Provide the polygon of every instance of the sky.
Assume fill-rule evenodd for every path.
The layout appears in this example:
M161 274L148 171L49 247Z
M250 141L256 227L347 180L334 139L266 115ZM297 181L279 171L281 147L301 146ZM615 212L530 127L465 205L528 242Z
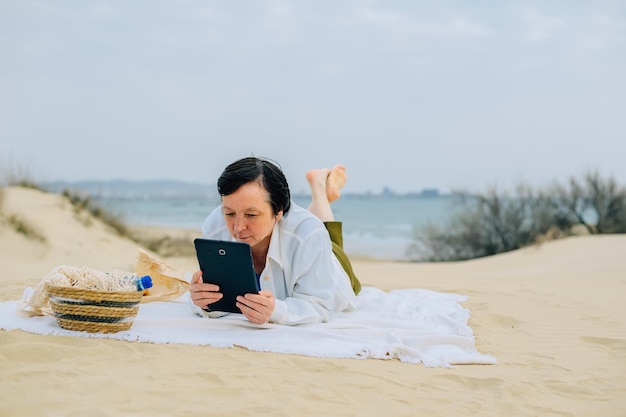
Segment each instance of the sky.
M592 169L626 184L626 2L621 0L485 1L347 1L337 0L267 1L159 1L0 0L0 162L5 170L18 170L38 181L132 179L172 179L213 184L227 163L249 155L271 158L281 165L294 192L307 191L305 176L307 169L344 164L348 171L347 192L380 192L385 186L400 193L428 188L477 190L493 186L505 188L519 181L538 186L579 176Z

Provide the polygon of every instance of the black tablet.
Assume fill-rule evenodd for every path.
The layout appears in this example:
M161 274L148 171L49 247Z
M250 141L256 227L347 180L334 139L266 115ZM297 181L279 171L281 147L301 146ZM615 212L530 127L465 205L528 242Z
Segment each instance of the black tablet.
M194 242L200 269L203 275L203 282L218 285L223 296L220 300L208 306L209 310L239 313L242 313L236 306L236 296L248 293L259 293L258 283L254 269L250 244L240 242L215 240L196 238Z

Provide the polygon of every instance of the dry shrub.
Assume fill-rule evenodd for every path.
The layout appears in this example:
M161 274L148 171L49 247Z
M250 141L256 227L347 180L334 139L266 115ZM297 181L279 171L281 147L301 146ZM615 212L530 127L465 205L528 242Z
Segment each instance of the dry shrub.
M590 233L626 233L626 188L619 186L614 179L601 177L597 172L589 172L580 180L572 177L566 186L554 185L546 191L537 191L524 184L519 184L511 194L492 188L480 194L459 193L461 205L448 225L441 227L429 225L416 232L416 242L409 255L412 259L422 261L450 261L472 259L510 251L533 244L570 235L582 226Z
M37 241L42 243L46 243L46 237L41 233L32 225L21 217L17 215L13 214L8 216L7 220L10 226L18 233L23 235L28 239Z
M582 179L570 178L567 188L558 184L553 187L555 204L564 216L569 218L571 222L581 224L592 234L626 233L626 187L621 186L612 178L604 178L596 171L590 171L585 174Z
M103 223L107 225L117 232L118 235L125 237L130 237L128 228L127 226L120 216L106 210L93 200L90 195L85 195L75 191L64 189L62 194L70 203L73 207L78 219L86 226L92 225L88 218L79 216L83 213L89 213L93 218L100 219Z

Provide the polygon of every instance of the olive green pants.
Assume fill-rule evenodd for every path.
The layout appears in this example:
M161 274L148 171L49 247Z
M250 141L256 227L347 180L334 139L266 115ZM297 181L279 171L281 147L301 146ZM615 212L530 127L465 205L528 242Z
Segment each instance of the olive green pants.
M332 244L333 252L341 265L350 278L351 285L355 294L359 293L361 289L361 285L353 270L349 259L346 253L344 252L343 247L342 222L323 222L329 233Z

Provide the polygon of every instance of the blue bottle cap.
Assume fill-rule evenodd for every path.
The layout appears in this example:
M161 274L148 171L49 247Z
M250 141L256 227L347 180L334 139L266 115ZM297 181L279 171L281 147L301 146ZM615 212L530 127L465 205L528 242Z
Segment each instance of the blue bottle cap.
M148 275L144 276L142 276L142 277L138 279L138 283L141 287L142 290L150 288L154 285L153 284L151 277Z

